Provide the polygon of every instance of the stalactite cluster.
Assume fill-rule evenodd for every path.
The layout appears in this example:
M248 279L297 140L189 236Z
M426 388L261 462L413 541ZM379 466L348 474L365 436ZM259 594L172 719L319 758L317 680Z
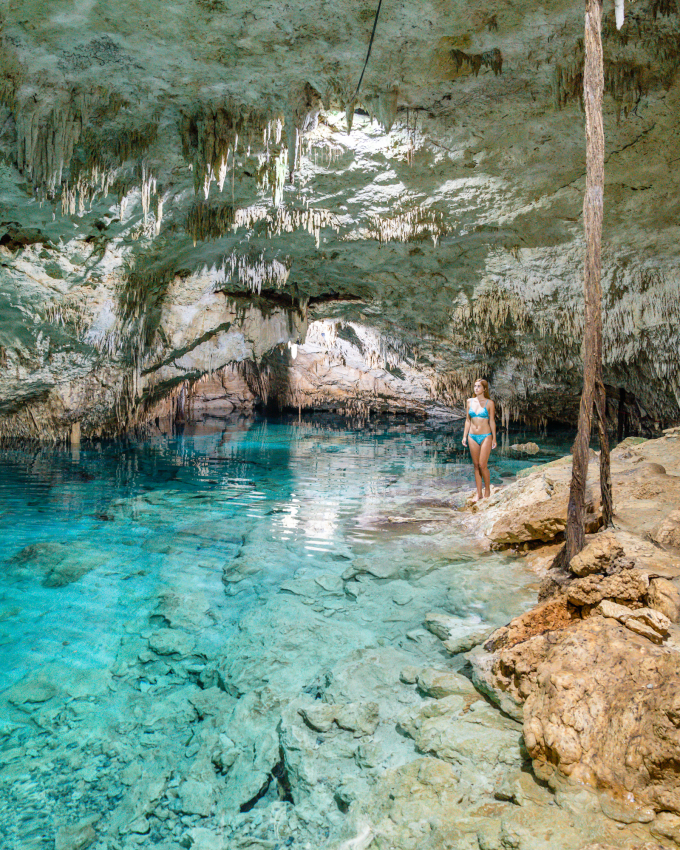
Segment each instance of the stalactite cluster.
M290 273L291 261L289 257L285 257L281 260L275 258L271 260L266 260L264 254L254 255L243 254L233 251L229 256L225 258L222 266L214 272L214 285L216 289L221 288L235 277L240 285L259 296L264 288L280 289L284 286Z
M501 51L497 48L492 49L479 54L470 54L458 49L454 49L450 51L450 60L452 69L456 76L471 74L478 75L482 67L488 67L497 75L502 74L503 58Z
M236 152L240 143L242 150L250 150L252 145L257 145L259 150L266 149L272 137L280 136L280 124L269 115L261 111L232 103L214 107L205 104L182 117L181 134L183 151L187 160L193 163L195 192L203 191L204 197L208 199L211 182L216 182L221 191L224 186L230 165L234 169Z
M360 232L360 239L375 239L382 244L393 241L403 242L420 241L431 238L436 247L439 239L448 232L444 217L440 212L422 207L421 207L386 218L379 216L371 216L368 220L368 226Z
M336 217L329 210L319 209L278 207L271 213L266 207L256 206L236 209L230 202L195 201L189 209L186 227L187 232L192 236L194 243L219 239L227 233L244 228L256 235L270 239L279 235L304 230L314 237L316 247L319 248L321 229L326 228L340 229Z
M653 3L649 13L628 11L624 25L618 30L612 15L604 15L602 33L604 52L605 92L612 97L616 105L618 120L622 111L625 117L653 87L669 85L680 66L680 31L676 23L661 24L656 15L667 17L676 13L676 0ZM554 82L554 99L556 108L562 109L570 102L582 101L584 52L583 40L579 40L571 55L566 55L555 65Z

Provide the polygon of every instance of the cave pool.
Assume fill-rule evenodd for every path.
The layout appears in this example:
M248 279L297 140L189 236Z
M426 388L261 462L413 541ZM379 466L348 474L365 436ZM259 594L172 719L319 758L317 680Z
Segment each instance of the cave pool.
M15 850L76 846L108 850L141 847L207 849L216 823L231 847L321 847L342 829L343 801L326 812L317 800L315 822L303 785L283 773L287 760L277 740L274 756L262 743L277 734L286 704L303 695L324 699L338 663L370 648L398 649L418 664L458 665L464 672L464 661L446 657L438 640L421 626L425 612L435 610L459 617L462 633L493 627L528 607L535 596L536 578L499 553L481 555L451 522L452 509L473 486L472 466L461 445L462 422L423 423L380 418L356 427L330 415L313 418L214 418L138 439L70 447L5 447L0 453L0 847ZM512 433L509 442L538 441L542 451L536 458L513 458L504 435L490 460L492 483L568 452L570 434ZM383 758L385 766L419 755L406 738ZM251 704L265 692L270 702L255 713ZM362 782L360 759L355 757L352 768Z

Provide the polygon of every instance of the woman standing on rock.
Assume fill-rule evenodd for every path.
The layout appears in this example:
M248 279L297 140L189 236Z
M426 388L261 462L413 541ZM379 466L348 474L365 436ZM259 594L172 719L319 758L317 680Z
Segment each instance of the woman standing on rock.
M495 404L489 397L487 380L477 379L474 385L475 397L467 400L467 414L462 444L468 447L468 437L470 453L474 464L474 469L477 491L477 497L474 502L490 496L490 476L487 464L491 450L496 448Z

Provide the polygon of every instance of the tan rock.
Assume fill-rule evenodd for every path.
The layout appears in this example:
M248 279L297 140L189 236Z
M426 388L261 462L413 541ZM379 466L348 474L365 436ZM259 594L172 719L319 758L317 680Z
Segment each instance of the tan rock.
M298 709L299 713L308 724L310 726L317 731L322 732L326 732L330 730L335 719L336 713L336 706L323 703L319 703L315 705Z
M417 680L419 672L419 668L412 666L405 666L400 672L400 681L405 684L415 684Z
M653 629L663 636L668 636L671 622L664 614L651 608L641 608L631 611L625 622L633 622L631 621L641 622Z
M641 636L646 638L655 644L660 645L663 643L663 636L657 632L654 628L641 621L631 619L625 621L624 625L633 632Z
M569 626L578 615L573 608L569 606L566 596L562 595L548 600L514 619L506 626L502 627L492 634L486 642L485 647L488 651L495 651L521 643L534 636Z
M466 677L450 671L443 671L431 668L424 668L417 677L417 683L420 690L428 696L439 699L454 695L467 695L475 693L474 687Z
M569 584L567 588L567 598L571 604L580 607L597 605L602 599L611 599L621 602L636 602L645 597L649 586L649 580L646 574L638 570L629 570L621 573L605 577L593 575L578 579Z
M659 836L671 839L680 845L680 816L667 812L660 812L650 828L652 835Z
M507 714L516 719L523 719L522 704L536 687L537 671L561 632L549 632L536 635L517 645L491 653L485 652L482 647L477 647L468 656L472 666L472 679L477 688L500 706Z
M659 545L675 548L680 548L680 510L674 510L666 517L652 533L652 537Z
M620 846L616 846L611 844L593 843L585 846L580 850L621 850ZM663 846L650 842L636 845L629 850L664 850Z
M460 620L445 614L430 612L425 615L424 624L425 628L427 629L443 641L450 639L460 628Z
M623 623L630 614L632 609L608 599L603 599L593 610L591 614L611 618Z
M669 580L662 578L653 578L650 582L647 598L648 605L664 614L672 623L676 623L680 622L680 592L676 586Z
M547 542L552 540L566 529L567 515L568 492L566 487L560 487L553 497L534 505L509 507L486 534L495 543L508 545L537 540ZM601 521L601 511L598 502L596 506L591 500L586 507L586 532L594 532L599 528Z
M356 736L371 735L375 732L379 722L379 707L377 703L373 702L365 703L349 703L338 707L336 712L335 721L338 726L343 729L354 732Z
M357 736L370 735L374 733L379 723L379 707L376 702L362 703L329 704L323 703L304 707L299 709L299 713L310 727L321 732L329 732L334 722L341 729L354 732Z
M583 550L572 559L569 566L574 574L581 577L597 573L602 573L613 564L616 559L624 556L624 550L612 532L605 532L595 535Z
M664 637L668 636L671 623L669 619L659 611L649 608L632 609L604 598L591 613L617 620L643 636L649 636L649 630L655 632L657 636Z
M540 447L534 442L529 442L522 444L514 444L508 447L510 450L519 453L533 455L537 454L540 450Z
M538 667L532 689L524 707L525 742L537 772L555 767L562 773L579 782L606 790L614 799L633 800L641 807L636 820L646 818L646 809L680 812L680 774L675 767L680 759L680 654L662 649L608 618L590 617L573 628L560 632Z

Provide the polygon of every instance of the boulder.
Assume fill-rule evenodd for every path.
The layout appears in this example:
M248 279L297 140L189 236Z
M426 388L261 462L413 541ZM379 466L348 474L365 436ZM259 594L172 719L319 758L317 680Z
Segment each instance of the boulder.
M549 632L535 635L522 643L493 652L485 651L484 647L478 646L467 656L472 666L472 680L476 688L486 695L511 717L520 721L524 718L522 704L535 688L538 668L561 632L553 633Z
M379 723L379 707L377 703L373 702L366 703L349 703L344 705L338 706L335 718L335 722L339 727L348 731L354 732L356 738L366 735L372 735L376 730Z
M532 442L528 442L523 444L516 444L509 446L509 450L519 453L533 455L537 454L540 450L540 448L536 443Z
M176 629L161 629L151 634L148 640L149 648L159 655L167 656L174 655L184 657L190 654L194 648L195 642L191 636L184 632Z
M668 514L652 533L652 539L659 544L665 547L680 548L680 510L675 510Z
M310 727L320 732L328 732L332 727L335 720L336 712L336 706L323 703L299 709L299 713Z
M618 559L623 557L625 551L612 532L604 532L595 536L571 561L569 565L571 572L580 577L598 573L605 573L614 563Z
M629 570L615 575L607 576L592 575L577 579L569 584L566 589L568 602L577 607L594 606L604 599L610 599L620 602L627 602L636 603L645 598L649 585L649 579L647 575L639 570Z
M426 614L423 625L442 641L448 640L455 635L460 624L460 620L449 615L432 612Z
M210 814L214 801L214 790L212 784L191 777L182 782L179 788L179 807L182 812L186 814L195 815L206 817Z
M54 846L56 850L85 850L93 844L96 839L96 833L93 826L100 819L100 815L93 815L77 822L77 823L60 827L56 832Z
M578 782L605 790L615 799L632 804L628 815L634 820L649 820L648 809L680 812L680 774L675 767L680 760L680 655L658 647L609 618L591 617L574 628L562 631L538 665L534 681L524 707L525 742L538 776L548 777L554 769Z
M564 486L556 488L552 497L534 504L509 507L486 534L495 543L503 545L512 545L525 542L536 541L549 542L565 531L567 520L568 489ZM599 503L590 499L586 505L585 526L588 533L596 532L601 523L601 511Z
M417 679L418 688L428 696L438 699L453 695L468 695L476 692L468 678L450 671L444 671L431 668L425 668L419 672Z
M373 701L366 703L356 703L334 704L321 703L300 708L299 713L310 727L320 732L326 732L330 731L334 722L339 728L356 733L355 737L374 734L379 722L379 705Z
M604 598L596 607L592 613L616 620L638 634L647 638L660 645L669 634L670 621L665 615L658 611L650 608L643 608L633 609Z
M473 624L460 618L438 613L431 612L425 615L424 626L441 640L449 653L453 655L468 651L486 639L489 634L489 627L481 628L479 624Z
M10 562L10 570L22 578L39 577L43 586L50 588L59 588L77 581L101 563L102 559L100 551L90 547L87 543L74 541L67 544L56 542L41 542L24 547Z
M648 606L664 614L672 623L676 623L680 622L680 592L672 582L663 578L655 578L650 580L647 596Z

